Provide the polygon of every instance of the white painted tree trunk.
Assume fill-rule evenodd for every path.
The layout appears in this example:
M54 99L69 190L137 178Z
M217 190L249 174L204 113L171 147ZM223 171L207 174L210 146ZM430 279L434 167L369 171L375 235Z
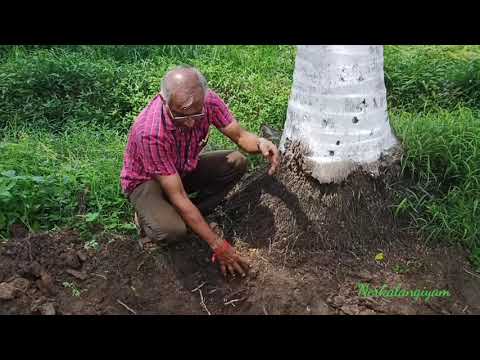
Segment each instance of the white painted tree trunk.
M280 144L280 150L284 153L287 140L300 142L309 149L306 159L312 175L321 182L336 182L344 179L359 166L375 171L375 165L377 160L395 146L398 142L393 133L388 118L383 65L383 46L298 46L297 51L293 83L284 130Z

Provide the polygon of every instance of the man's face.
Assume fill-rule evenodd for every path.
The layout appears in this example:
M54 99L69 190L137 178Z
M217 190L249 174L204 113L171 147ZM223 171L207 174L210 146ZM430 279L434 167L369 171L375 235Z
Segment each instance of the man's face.
M185 90L179 89L173 93L168 106L172 117L172 120L175 126L182 127L192 128L195 126L195 122L201 118L204 110L204 90L200 87L193 88L195 89Z

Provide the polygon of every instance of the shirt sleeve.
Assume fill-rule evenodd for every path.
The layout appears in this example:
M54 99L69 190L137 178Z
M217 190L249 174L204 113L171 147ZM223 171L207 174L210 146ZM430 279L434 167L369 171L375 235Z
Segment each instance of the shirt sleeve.
M145 135L141 137L141 146L143 153L143 163L146 173L150 176L157 175L166 176L175 174L177 171L174 164L175 160L168 142L164 141L157 136L153 135Z
M234 119L234 117L230 110L223 100L215 93L212 90L211 94L210 103L212 107L212 117L211 122L216 128L220 129L225 127L229 125Z

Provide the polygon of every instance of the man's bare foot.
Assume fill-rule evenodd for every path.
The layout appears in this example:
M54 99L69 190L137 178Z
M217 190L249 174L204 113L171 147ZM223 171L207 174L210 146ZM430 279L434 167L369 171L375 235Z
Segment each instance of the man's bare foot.
M148 237L143 237L139 238L138 242L140 249L149 252L151 252L157 249L158 249L158 245Z

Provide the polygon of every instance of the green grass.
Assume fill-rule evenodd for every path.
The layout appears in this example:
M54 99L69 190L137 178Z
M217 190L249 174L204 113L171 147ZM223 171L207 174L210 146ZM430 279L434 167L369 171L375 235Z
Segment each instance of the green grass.
M477 245L480 238L480 223L475 220L480 213L480 118L478 112L464 107L454 111L441 111L419 115L414 113L403 112L392 115L392 121L399 137L403 140L405 152L403 163L404 175L414 180L414 193L407 197L400 208L404 210L408 209L417 225L428 231L431 237L454 241L460 240L470 247Z
M20 221L33 230L49 229L67 226L87 231L123 232L132 230L131 209L120 192L119 177L128 130L136 116L159 90L161 78L165 71L178 64L189 64L197 67L206 75L210 86L224 98L241 124L250 131L257 132L263 123L282 130L293 77L295 50L293 46L76 46L0 46L0 234L8 238L8 225ZM480 266L480 230L476 218L479 212L480 152L480 46L385 46L385 78L392 124L404 145L405 153L402 163L405 177L411 179L411 185L400 194L397 212L410 215L413 225L423 230L430 240L464 244L472 253L472 259ZM215 130L210 140L212 148L231 148L232 144Z
M440 108L447 109L453 109L460 105L466 106L480 110L480 46L386 46L385 51L385 78L388 94L388 100L390 108L401 109L407 111L423 112Z
M407 214L412 219L412 225L424 232L429 240L450 243L461 243L471 251L471 260L480 272L480 226L478 221L480 190L480 46L388 46L385 50L385 76L388 94L389 107L392 124L402 141L405 155L402 160L404 175L411 180L411 185L399 194L397 213Z
M133 229L129 219L131 212L129 206L121 194L118 180L126 137L119 135L115 130L82 128L67 130L59 136L39 131L32 133L15 134L10 142L8 133L0 146L1 161L0 166L0 230L6 237L9 225L13 223L23 223L30 229L35 231L49 229L53 226L73 226L85 231L101 224L101 229L108 231L123 231Z
M95 47L70 46L66 47L15 47L1 58L0 69L0 128L45 129L53 133L61 132L65 126L78 124L106 126L126 133L135 117L159 90L161 78L167 69L181 63L197 66L205 75L211 86L229 103L240 121L247 126L251 124L253 130L258 129L260 122L282 127L286 112L286 105L291 85L294 60L294 48L265 46L247 47L180 46L158 47L99 46Z

